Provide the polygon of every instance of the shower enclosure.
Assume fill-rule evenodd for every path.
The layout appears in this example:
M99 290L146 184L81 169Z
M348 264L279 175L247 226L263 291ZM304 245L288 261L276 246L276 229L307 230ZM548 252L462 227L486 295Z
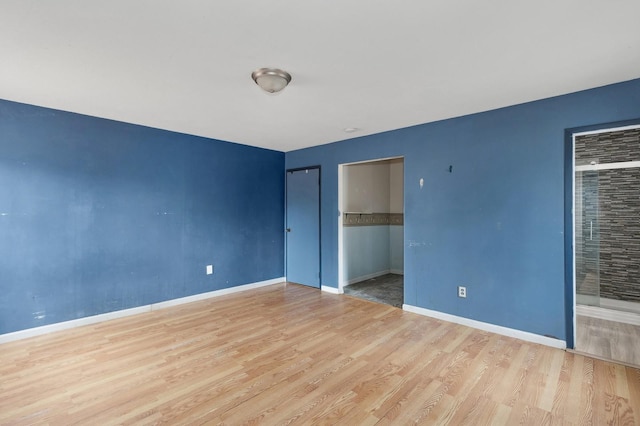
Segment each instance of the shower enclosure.
M598 213L599 209L598 190L598 171L575 171L575 229L574 234L575 238L576 292L576 303L580 305L600 306L600 275L599 226Z
M609 309L615 311L640 312L640 126L595 133L574 135L574 248L576 301L578 313L582 305Z

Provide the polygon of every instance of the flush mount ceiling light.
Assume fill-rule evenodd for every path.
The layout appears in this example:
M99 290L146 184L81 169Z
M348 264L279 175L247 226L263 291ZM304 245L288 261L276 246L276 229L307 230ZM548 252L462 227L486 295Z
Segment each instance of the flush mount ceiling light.
M256 83L259 86L264 90L270 93L275 93L284 89L291 80L291 75L283 70L271 68L260 68L251 74L252 78Z

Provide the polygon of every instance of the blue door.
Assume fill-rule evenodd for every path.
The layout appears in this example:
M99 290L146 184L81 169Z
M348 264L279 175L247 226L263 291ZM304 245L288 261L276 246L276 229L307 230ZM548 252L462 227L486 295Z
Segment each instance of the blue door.
M287 186L286 199L286 273L287 281L320 288L320 168L315 168L288 170L286 182Z

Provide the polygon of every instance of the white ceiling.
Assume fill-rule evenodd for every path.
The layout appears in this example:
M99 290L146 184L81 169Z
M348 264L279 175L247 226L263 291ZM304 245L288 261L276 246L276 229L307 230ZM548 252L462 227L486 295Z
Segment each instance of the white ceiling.
M234 1L172 0L0 0L0 98L267 148L287 151L558 95L640 77L640 0L486 0L408 0L404 1L358 0L238 0ZM293 81L283 92L273 96L261 91L249 77L259 67L278 67L292 73ZM361 129L353 133L343 132L348 126Z

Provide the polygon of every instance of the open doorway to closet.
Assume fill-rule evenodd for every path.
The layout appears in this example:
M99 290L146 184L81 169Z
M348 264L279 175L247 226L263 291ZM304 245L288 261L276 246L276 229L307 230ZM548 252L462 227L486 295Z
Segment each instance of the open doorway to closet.
M364 162L340 165L339 172L339 198L340 202L339 239L339 261L340 291L353 296L402 308L404 297L404 225L404 162L403 157Z

